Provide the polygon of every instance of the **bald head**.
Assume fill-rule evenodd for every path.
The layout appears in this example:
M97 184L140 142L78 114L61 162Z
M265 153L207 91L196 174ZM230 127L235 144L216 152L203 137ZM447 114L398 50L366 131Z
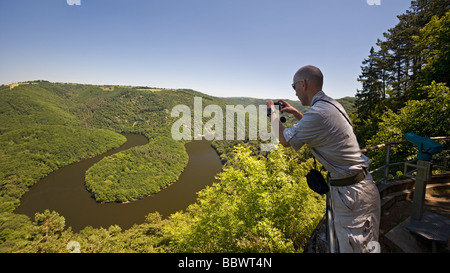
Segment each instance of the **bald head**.
M293 86L296 92L297 96L305 107L310 105L315 94L322 90L323 82L323 75L321 70L314 66L308 65L301 68L295 73L294 77Z
M323 75L319 68L316 67L311 65L308 65L301 68L295 73L294 78L294 82L296 82L304 79L310 83L312 89L316 89L313 91L318 91L322 90L323 82Z

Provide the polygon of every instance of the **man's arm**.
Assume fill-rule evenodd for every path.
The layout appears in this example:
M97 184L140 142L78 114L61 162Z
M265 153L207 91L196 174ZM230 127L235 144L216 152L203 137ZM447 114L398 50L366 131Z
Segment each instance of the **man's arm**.
M279 124L278 129L279 127L278 137L281 144L285 147L289 147L291 146L287 140L285 138L283 133L285 128L284 127L282 123L278 122ZM273 124L272 120L273 121L278 118L276 113L273 113L271 116L271 124ZM272 126L272 131L273 130L276 130L276 128L273 128L275 126Z

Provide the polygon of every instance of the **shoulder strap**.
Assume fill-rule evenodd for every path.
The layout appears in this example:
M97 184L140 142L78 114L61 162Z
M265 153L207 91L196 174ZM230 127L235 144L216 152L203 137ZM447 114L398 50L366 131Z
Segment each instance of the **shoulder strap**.
M323 101L328 103L334 106L344 117L348 122L350 125L351 127L352 125L351 121L347 117L338 107L331 102L326 100L320 99L315 102L319 101Z
M313 154L314 164L313 166L315 167L313 168L317 170L317 164L315 156ZM320 170L320 171L324 170L324 167L323 164Z

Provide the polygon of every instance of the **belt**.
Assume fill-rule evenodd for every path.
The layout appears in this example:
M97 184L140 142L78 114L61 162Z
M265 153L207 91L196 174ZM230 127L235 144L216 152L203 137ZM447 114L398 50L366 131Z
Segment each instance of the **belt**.
M360 182L365 179L367 172L365 168L355 175L347 178L339 179L333 179L329 178L329 182L331 186L337 186L339 187L352 185Z

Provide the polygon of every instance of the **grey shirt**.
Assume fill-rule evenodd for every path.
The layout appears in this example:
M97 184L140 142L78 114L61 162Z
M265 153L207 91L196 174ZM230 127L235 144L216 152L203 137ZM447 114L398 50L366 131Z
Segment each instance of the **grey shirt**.
M332 178L336 179L348 177L354 175L364 167L368 168L370 161L366 156L362 154L352 127L343 115L332 105L326 102L318 101L321 99L331 102L341 110L346 115L345 109L337 101L327 96L322 90L313 97L310 109L305 113L300 121L292 127L285 129L283 133L284 137L295 150L299 149L305 144L307 144L318 161L322 163Z

